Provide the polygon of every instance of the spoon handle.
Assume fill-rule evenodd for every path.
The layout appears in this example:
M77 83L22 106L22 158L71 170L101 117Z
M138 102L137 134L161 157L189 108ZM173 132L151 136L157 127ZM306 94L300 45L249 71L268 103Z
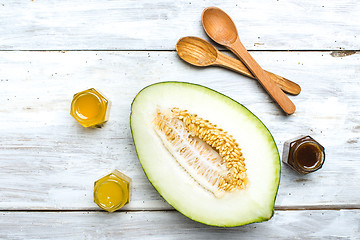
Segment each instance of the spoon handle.
M254 76L242 62L223 53L219 51L217 51L218 55L215 64L226 68L251 78L256 79ZM301 91L301 89L299 85L287 79L273 73L269 72L265 70L265 71L276 84L284 91L290 94L294 95L298 95Z
M296 108L292 102L286 95L275 83L270 77L259 65L252 57L245 48L240 41L238 37L235 42L228 46L230 50L236 54L249 69L273 99L275 100L285 113L289 114L289 115L294 113Z

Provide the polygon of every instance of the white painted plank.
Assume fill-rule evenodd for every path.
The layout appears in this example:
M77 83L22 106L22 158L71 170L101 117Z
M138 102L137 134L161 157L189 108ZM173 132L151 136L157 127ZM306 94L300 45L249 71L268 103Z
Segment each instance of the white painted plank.
M360 207L360 190L359 133L360 129L359 94L360 54L343 57L332 57L339 53L323 52L253 52L254 56L264 68L289 78L302 85L302 94L291 98L297 106L297 113L288 117L283 115L257 82L227 70L218 68L199 69L182 62L174 52L91 52L33 52L1 51L0 57L0 210L49 209L98 209L92 198L93 181L115 168L119 169L133 178L133 201L124 209L129 210L172 209L162 199L147 180L136 157L129 127L130 105L137 92L149 84L161 81L188 81L204 85L219 91L242 103L257 115L273 133L281 155L283 142L300 134L310 134L326 147L326 161L323 169L307 176L297 175L286 166L282 166L281 184L276 204L277 208L290 207L323 207L329 206ZM113 101L109 122L102 129L84 129L68 114L73 93L95 86Z
M248 239L359 239L360 233L360 210L328 210L326 211L277 211L272 219L267 222L252 224L240 227L228 228L213 227L192 221L175 211L165 212L117 212L109 214L102 212L1 212L0 217L0 239L123 239Z
M200 19L201 13L205 7L217 6L228 12L235 22L239 30L240 38L248 49L267 50L335 50L343 49L354 50L359 50L360 27L360 5L357 0L338 1L306 0L300 1L296 0L282 1L268 0L220 1L216 0L196 1L175 1L169 0L157 1L149 0L135 1L131 0L113 1L108 0L100 1L89 0L85 1L28 1L15 0L0 2L0 50L41 50L92 49L113 50L117 49L126 50L173 50L177 41L180 37L193 35L205 38Z

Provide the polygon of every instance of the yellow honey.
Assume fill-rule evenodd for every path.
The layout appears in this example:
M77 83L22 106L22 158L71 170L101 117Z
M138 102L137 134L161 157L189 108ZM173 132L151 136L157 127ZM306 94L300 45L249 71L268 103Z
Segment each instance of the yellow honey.
M92 127L100 125L108 120L109 116L111 102L102 94L94 88L92 88L75 94L72 101L70 114L84 127Z
M109 212L115 211L119 209L129 202L131 194L131 178L122 173L115 169L113 172L100 179L95 182L94 187L94 202L101 208Z

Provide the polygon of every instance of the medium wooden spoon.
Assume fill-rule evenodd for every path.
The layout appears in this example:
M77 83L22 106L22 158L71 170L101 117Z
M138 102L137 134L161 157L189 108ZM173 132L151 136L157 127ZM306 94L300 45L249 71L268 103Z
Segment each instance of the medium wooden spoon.
M202 67L211 66L219 66L224 67L244 75L251 78L256 79L253 75L244 64L240 61L218 51L215 47L205 40L197 37L183 37L177 42L176 46L176 50L179 56L185 61L193 65ZM266 71L270 78L274 80L277 85L284 91L291 94L296 95L300 93L301 89L299 85L287 79L272 73Z
M295 105L291 101L286 95L275 83L269 76L258 64L252 57L245 48L240 41L236 27L232 20L225 12L218 8L214 7L209 7L204 10L202 14L202 23L205 30L209 37L220 45L224 45L240 58L269 94L278 104L282 109L285 113L290 114L294 113L296 109Z

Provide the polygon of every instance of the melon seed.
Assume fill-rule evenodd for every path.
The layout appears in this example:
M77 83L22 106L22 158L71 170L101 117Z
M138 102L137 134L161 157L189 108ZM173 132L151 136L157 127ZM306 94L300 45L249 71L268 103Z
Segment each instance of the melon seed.
M177 108L173 108L169 110L161 111L158 109L153 121L155 130L166 148L172 155L183 169L200 185L207 190L211 192L217 197L222 197L225 192L232 192L246 188L248 182L243 154L232 136L207 120L202 119L195 114L188 113L188 111Z

